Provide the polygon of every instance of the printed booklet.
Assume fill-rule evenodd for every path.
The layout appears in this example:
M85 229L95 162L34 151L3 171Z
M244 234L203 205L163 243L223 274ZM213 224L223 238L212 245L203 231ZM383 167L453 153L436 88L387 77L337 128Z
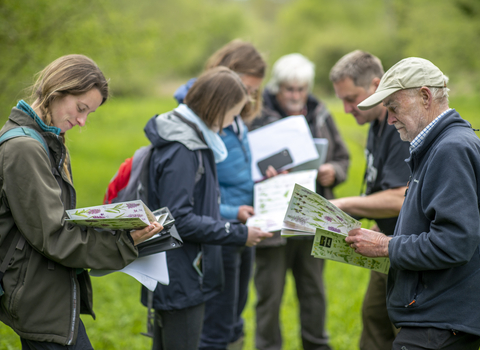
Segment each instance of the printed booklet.
M389 258L373 258L365 257L357 253L345 242L345 238L350 230L361 227L361 223L350 216L335 206L326 199L318 194L296 183L285 217L281 234L286 236L315 235L312 250L312 256L319 258L328 259L374 270L387 274L389 269L390 263Z
M66 221L73 224L99 228L110 230L127 229L135 230L144 228L150 224L150 222L157 221L162 225L168 215L167 213L162 214L157 218L141 200L135 200L133 201L124 202L113 204L108 204L97 206L67 210L68 219Z

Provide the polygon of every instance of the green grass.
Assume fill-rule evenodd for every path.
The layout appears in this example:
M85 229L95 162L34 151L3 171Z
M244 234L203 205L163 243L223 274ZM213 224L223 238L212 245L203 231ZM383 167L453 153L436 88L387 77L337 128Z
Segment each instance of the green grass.
M81 131L74 129L69 132L67 143L71 153L74 178L77 190L79 207L96 205L102 202L105 189L109 181L125 158L130 157L137 148L148 143L143 133L143 127L154 114L168 111L176 105L172 98L142 99L135 100L119 98L110 101L89 117L87 124ZM151 345L151 340L141 335L145 330L146 310L139 302L140 284L129 276L119 273L115 273L101 278L93 277L94 303L97 318L94 322L91 317L82 316L92 343L96 349L148 349ZM331 344L335 350L347 350L358 349L358 341L361 330L360 310L363 297L368 281L368 270L330 261L326 261L324 277L327 294L327 328L331 338ZM337 196L359 195L365 164L363 153L368 126L357 126L352 116L344 114L340 103L335 99L326 99L327 104L334 115L341 133L346 141L352 157L348 180L336 189ZM284 349L301 349L298 309L294 284L289 273L281 311L281 318L284 341ZM452 99L451 106L456 107L463 117L471 122L474 127L480 127L480 119L478 113L480 102L473 98ZM250 296L244 315L246 322L245 350L254 349L255 311L255 291L252 284ZM0 323L0 349L20 349L19 337L8 327ZM367 226L372 223L364 222Z

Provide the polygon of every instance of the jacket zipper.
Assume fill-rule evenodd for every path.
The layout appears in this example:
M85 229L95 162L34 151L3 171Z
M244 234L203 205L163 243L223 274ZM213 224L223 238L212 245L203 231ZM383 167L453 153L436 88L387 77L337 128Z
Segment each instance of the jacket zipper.
M405 307L406 308L410 307L416 303L416 294L413 299L410 303L406 304Z
M72 317L70 327L70 331L66 345L71 345L73 341L74 336L75 326L77 307L77 287L74 274L76 272L73 270L71 271L72 293L72 314L71 312Z

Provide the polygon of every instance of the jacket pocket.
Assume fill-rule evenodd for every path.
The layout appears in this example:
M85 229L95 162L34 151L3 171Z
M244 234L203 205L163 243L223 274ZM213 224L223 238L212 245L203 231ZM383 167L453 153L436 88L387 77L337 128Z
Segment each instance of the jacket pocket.
M417 296L423 291L422 278L422 273L420 272L403 270L401 271L391 269L388 278L389 281L387 289L387 304L392 307L399 308L413 308L417 307Z
M12 290L8 303L8 310L12 318L19 318L19 309L22 305L21 301L25 288L25 281L27 272L28 264L30 260L32 249L27 243L22 251L17 251L14 256L14 264L16 264L18 269L16 273L18 278L15 286Z

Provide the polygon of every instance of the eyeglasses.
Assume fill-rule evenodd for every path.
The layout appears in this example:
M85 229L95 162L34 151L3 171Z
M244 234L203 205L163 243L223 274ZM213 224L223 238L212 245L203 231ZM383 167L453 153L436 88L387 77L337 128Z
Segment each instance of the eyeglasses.
M252 100L256 100L258 95L259 89L253 89L252 87L246 86L247 92L250 97Z

